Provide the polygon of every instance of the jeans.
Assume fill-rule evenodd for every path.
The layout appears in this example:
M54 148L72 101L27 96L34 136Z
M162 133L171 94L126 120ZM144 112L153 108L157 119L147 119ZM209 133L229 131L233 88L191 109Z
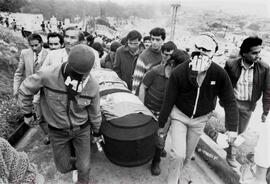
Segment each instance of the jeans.
M250 109L251 105L249 101L241 101L237 100L237 104L239 113L239 119L238 130L238 134L239 134L243 133L246 129L248 125L249 121L251 117L252 111ZM234 159L236 156L236 149L235 147L230 145L226 150L227 154L227 158Z
M251 105L250 102L246 101L237 101L238 108L239 112L239 119L238 134L239 134L243 133L246 129L248 125L249 121L251 117L252 111L250 109Z
M49 126L49 135L51 142L53 150L55 164L57 169L62 173L66 173L73 170L78 170L78 182L84 183L89 181L90 167L90 124L83 128L72 129L60 130L52 130ZM72 146L75 150L75 155L76 159L71 159Z
M201 134L203 133L204 127L210 116L210 114L208 114L192 119L187 116L174 106L171 112L171 126L170 131L172 143L171 148L168 153L169 155L169 165L168 184L177 184L184 166L191 158L194 152L198 142Z

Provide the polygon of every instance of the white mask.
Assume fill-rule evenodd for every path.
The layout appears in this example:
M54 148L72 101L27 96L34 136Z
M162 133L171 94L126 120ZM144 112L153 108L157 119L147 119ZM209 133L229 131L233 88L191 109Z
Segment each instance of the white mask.
M67 86L71 85L73 90L79 93L81 92L87 83L89 79L89 76L87 76L87 78L80 82L77 80L71 80L70 76L68 76L65 81L65 85ZM77 88L78 85L78 90Z
M196 55L191 59L191 63L190 61L189 66L190 66L192 71L195 71L201 73L199 72L203 72L207 70L210 66L212 61L211 60L209 57L210 56L204 55Z

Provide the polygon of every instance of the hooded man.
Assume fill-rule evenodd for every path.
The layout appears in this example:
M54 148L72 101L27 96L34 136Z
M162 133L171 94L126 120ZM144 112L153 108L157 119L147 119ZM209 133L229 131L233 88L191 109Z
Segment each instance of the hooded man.
M163 128L169 116L171 119L171 125L170 130L171 132L172 146L168 153L170 158L168 184L177 184L180 180L180 175L184 166L191 158L194 152L200 137L203 132L205 124L208 120L212 112L215 108L217 96L223 102L225 111L225 126L228 131L227 133L230 139L234 140L237 135L238 116L236 103L231 82L225 70L212 62L212 58L218 48L217 42L209 35L204 34L199 36L195 39L193 53L192 51L190 60L179 65L173 70L169 79L167 89L166 87L165 95L159 118L159 127L158 134L163 138Z
M50 141L52 145L55 163L57 168L62 174L74 170L78 170L78 183L89 183L90 159L90 124L95 135L98 135L101 122L101 115L99 101L99 91L97 83L90 74L90 72L94 64L95 57L90 47L81 44L75 46L70 50L67 62L57 66L50 66L43 69L37 73L26 78L21 85L19 91L19 100L24 116L25 122L31 123L34 119L32 113L32 97L42 88L40 97L43 116L48 124ZM71 159L71 150L75 147L75 158Z

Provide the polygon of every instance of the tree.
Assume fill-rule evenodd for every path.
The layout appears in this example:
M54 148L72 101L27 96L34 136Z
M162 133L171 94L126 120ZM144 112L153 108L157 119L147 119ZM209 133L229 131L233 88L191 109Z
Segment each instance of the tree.
M0 11L9 12L20 12L20 9L24 6L28 4L27 0L0 0Z

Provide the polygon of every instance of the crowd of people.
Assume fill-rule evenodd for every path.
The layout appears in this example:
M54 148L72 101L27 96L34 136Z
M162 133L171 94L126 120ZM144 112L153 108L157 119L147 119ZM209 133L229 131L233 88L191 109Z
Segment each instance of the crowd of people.
M91 74L91 70L105 68L115 71L119 77L126 83L129 90L140 99L158 120L159 128L156 133L155 152L151 165L151 174L155 176L161 173L160 163L162 158L168 155L169 161L168 184L179 184L183 167L191 160L200 137L203 132L206 123L212 115L218 99L225 112L225 124L229 147L226 151L228 164L232 167L236 167L236 163L234 151L234 142L238 135L245 131L252 113L255 109L256 103L262 95L263 111L260 122L266 122L270 106L270 75L269 66L263 62L259 55L262 48L262 39L255 37L249 37L244 40L240 48L239 57L227 61L224 69L211 60L219 48L214 35L206 33L196 36L190 54L183 50L179 49L173 41L166 41L166 32L164 28L157 27L150 30L148 36L143 37L139 31L133 29L123 39L107 40L106 38L86 33L77 28L69 28L63 31L63 34L52 32L47 35L47 43L44 43L40 35L35 33L27 37L30 49L22 50L18 67L14 75L14 95L18 102L24 115L24 122L31 126L39 124L45 135L43 144L51 144L56 167L62 174L71 171L77 171L76 183L89 183L90 159L90 143L91 131L94 137L101 136L100 128L102 120L98 83ZM265 162L266 158L256 157L257 169L257 177L255 183L266 184L266 172L270 164ZM167 135L169 133L172 141L171 149L166 152L164 148Z

